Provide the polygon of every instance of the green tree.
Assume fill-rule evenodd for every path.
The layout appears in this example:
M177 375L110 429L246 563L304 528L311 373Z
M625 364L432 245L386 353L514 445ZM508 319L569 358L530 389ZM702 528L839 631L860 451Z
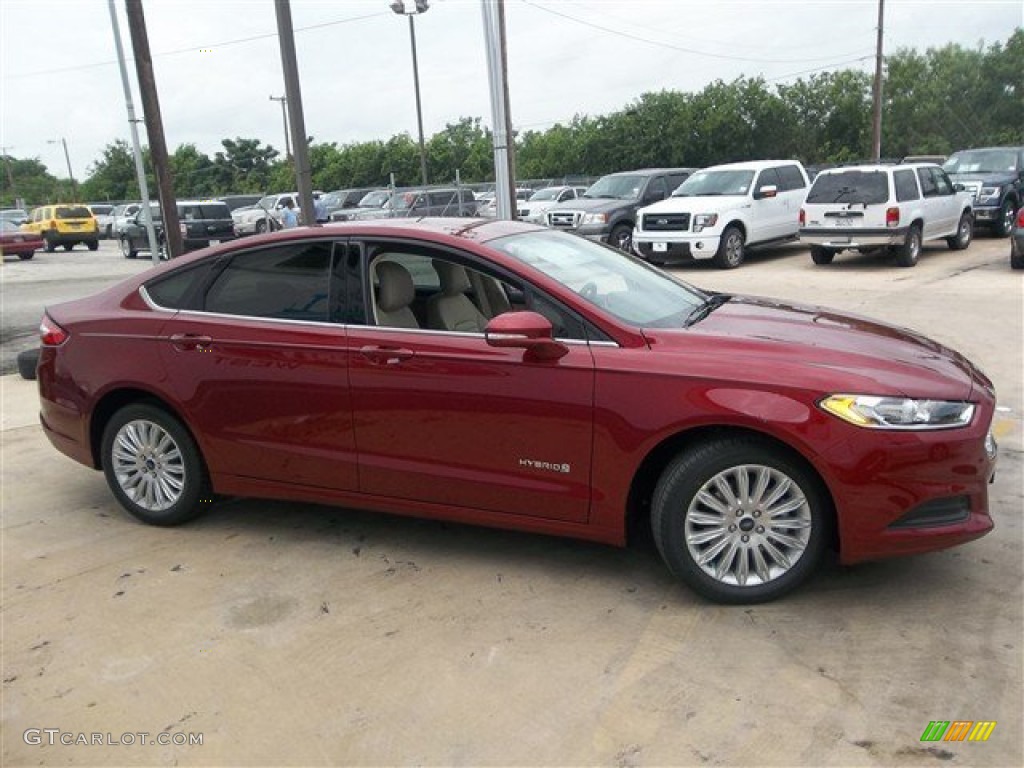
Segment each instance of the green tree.
M185 144L179 146L167 159L173 178L175 196L179 198L198 198L213 197L229 191L221 188L218 182L218 169L210 158L196 148L194 144Z
M80 196L82 200L98 201L105 200L114 201L139 199L140 195L134 161L133 151L126 141L118 139L105 147L99 160L90 166L88 178L80 185ZM149 188L154 191L155 185L148 149L144 149L143 154Z
M216 152L213 162L216 168L217 189L238 193L257 193L267 191L269 185L273 162L280 153L270 145L263 146L259 139L248 139L239 137L235 139L224 139L221 143L225 150Z
M0 170L0 203L4 207L14 207L19 198L29 207L50 202L71 201L70 182L60 181L50 174L38 158L20 159L4 154L0 159L4 165Z

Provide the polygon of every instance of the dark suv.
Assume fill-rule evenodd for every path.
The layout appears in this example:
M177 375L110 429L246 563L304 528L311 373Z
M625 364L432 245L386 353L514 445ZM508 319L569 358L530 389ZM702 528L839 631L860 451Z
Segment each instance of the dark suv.
M185 252L236 238L234 224L229 207L225 202L209 200L202 201L177 201L177 209ZM135 258L139 250L148 250L149 246L144 217L145 211L141 210L125 226L120 236L120 247L125 258ZM151 205L154 225L160 248L163 251L165 239L161 212L159 206Z
M478 205L473 191L465 187L417 190L395 191L389 205L383 208L365 210L353 217L359 220L382 218L403 218L476 216Z
M1013 229L1016 213L1024 199L1024 147L994 147L957 151L941 166L954 182L961 185L973 195L974 200L973 207L976 224L990 227L1000 236L1008 236Z
M609 243L624 250L629 251L638 208L666 199L696 168L672 168L668 169L646 169L610 174L599 179L579 198L552 206L546 213L546 222L549 227L569 231L597 241Z

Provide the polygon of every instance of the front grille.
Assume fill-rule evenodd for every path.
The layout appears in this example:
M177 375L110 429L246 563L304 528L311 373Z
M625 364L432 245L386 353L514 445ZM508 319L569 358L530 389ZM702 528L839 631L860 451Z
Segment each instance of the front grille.
M977 200L982 186L980 182L974 181L963 182L963 185L966 191L970 192L973 198Z
M678 214L645 214L642 218L642 229L645 231L688 231L690 226L690 213L680 213Z
M548 225L552 227L573 228L577 228L579 224L579 220L582 216L581 212L567 211L548 212Z

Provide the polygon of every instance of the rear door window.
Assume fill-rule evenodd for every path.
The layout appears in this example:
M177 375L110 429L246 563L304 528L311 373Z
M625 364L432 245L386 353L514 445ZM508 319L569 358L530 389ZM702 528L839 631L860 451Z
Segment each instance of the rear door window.
M929 168L918 168L917 173L920 182L923 195L925 198L938 196L938 189L933 175Z
M787 165L776 168L780 181L780 191L791 191L805 188L806 184L803 177L796 165Z
M915 178L915 173L911 170L901 170L894 173L894 182L897 202L901 202L917 200L920 196Z

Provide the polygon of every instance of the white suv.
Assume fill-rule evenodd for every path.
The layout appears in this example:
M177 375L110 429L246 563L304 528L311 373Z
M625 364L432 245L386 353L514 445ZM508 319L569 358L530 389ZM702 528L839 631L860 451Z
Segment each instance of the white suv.
M807 174L800 162L773 160L736 163L709 167L693 173L666 199L639 210L632 240L634 251L642 258L652 263L663 265L711 258L718 267L728 269L737 267L744 261L745 247L796 240L799 227L798 214L808 186Z
M824 170L815 179L800 214L800 239L811 246L811 255L815 264L830 264L836 254L844 250L893 250L899 267L912 267L918 262L923 241L945 239L952 250L968 248L973 234L972 196L960 185L954 185L944 171L935 164L915 164L863 165Z

